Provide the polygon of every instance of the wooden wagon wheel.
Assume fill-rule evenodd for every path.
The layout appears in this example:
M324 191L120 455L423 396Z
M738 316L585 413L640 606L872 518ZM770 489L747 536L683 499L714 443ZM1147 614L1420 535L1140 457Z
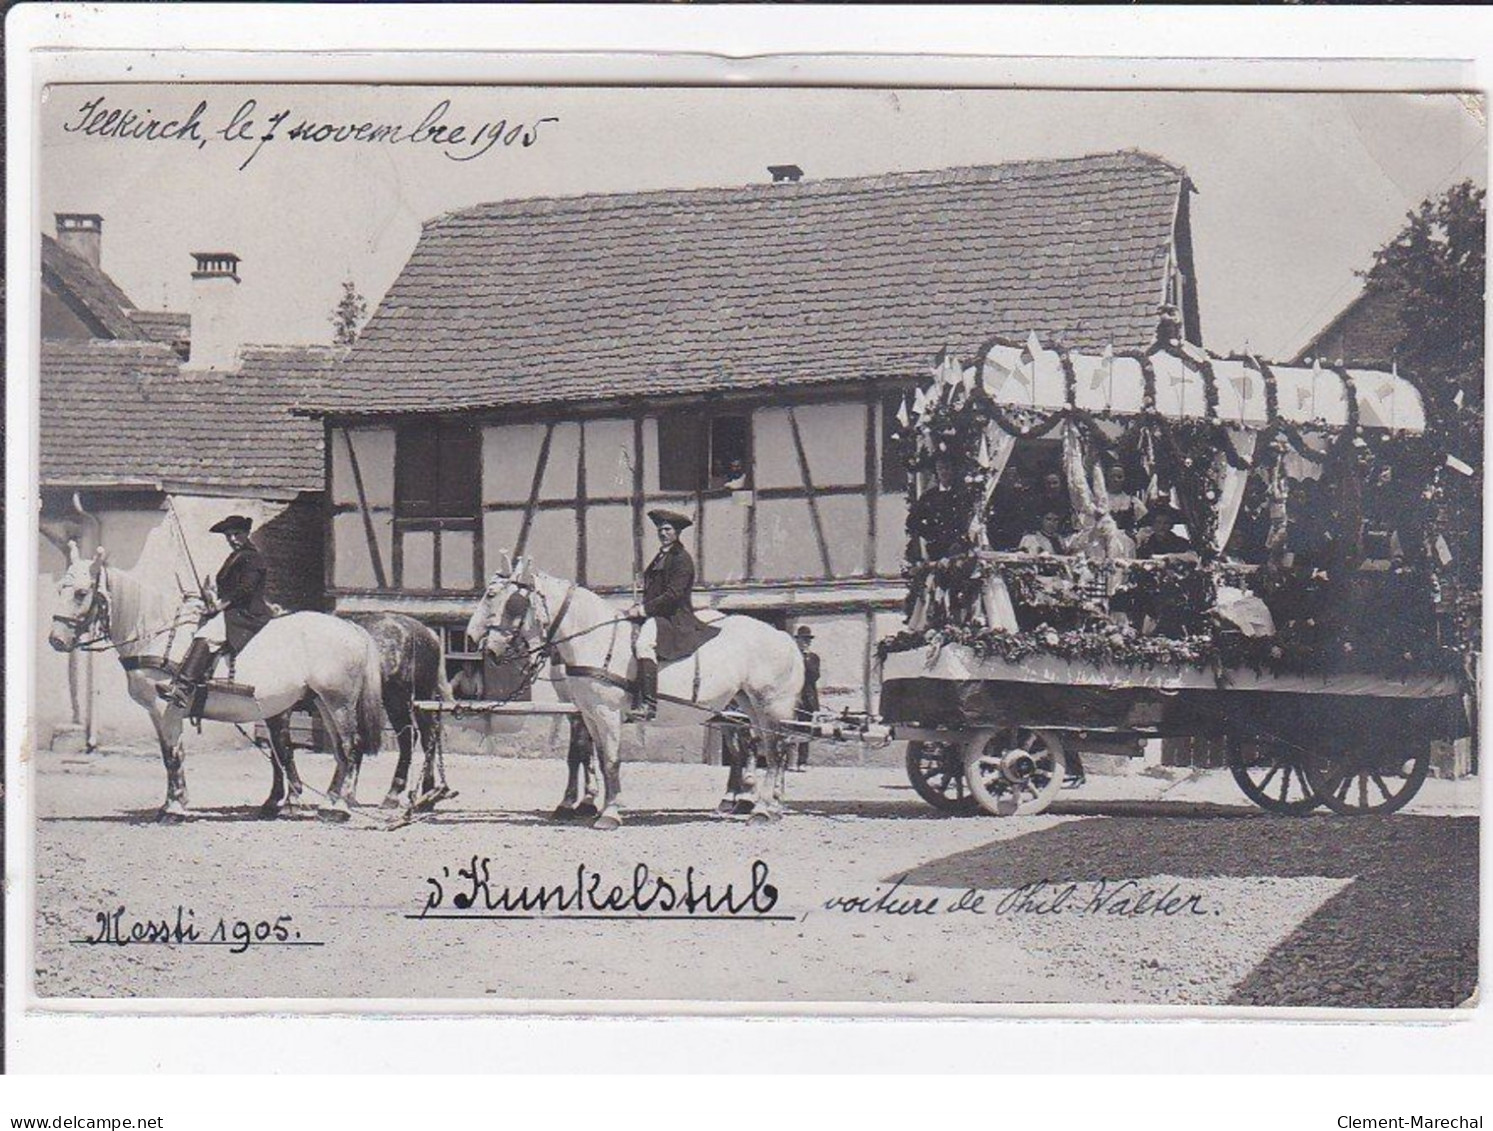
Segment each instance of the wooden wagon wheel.
M994 816L1035 815L1044 811L1061 789L1066 767L1065 752L1056 732L1013 727L980 730L973 733L964 747L965 776L971 793L982 809Z
M916 740L908 742L906 756L906 770L913 788L924 801L945 812L968 815L978 811L978 804L968 791L961 750L957 744L948 742L928 742Z
M1306 772L1314 790L1327 807L1342 815L1388 814L1397 811L1416 795L1427 775L1430 762L1429 742L1409 740L1405 742L1359 743L1338 742L1312 752L1306 762Z
M1300 750L1284 741L1230 738L1228 742L1228 764L1235 781L1250 800L1267 811L1287 815L1304 815L1322 804L1306 772L1307 756Z

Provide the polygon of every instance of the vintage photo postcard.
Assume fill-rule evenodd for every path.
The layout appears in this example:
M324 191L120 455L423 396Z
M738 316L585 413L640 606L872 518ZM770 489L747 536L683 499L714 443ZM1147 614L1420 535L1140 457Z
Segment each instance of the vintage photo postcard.
M30 999L37 1008L203 1008L283 1001L506 1010L715 1008L956 1012L1115 1006L1457 1011L1477 1001L1486 107L1478 94L54 82L36 108L34 371L8 375L34 390L34 599L26 782L32 850Z

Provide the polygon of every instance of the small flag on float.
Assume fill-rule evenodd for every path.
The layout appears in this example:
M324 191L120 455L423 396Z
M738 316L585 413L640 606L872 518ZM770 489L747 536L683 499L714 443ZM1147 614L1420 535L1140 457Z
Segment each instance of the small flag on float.
M1112 404L1113 372L1114 357L1112 344L1107 343L1092 373L1090 384L1090 391L1096 392L1108 381L1110 388L1110 395L1109 400Z
M895 419L903 428L909 427L911 422L908 409L908 404L905 394L900 400L898 410Z
M1474 473L1474 468L1453 455L1449 454L1445 458L1445 465L1465 476L1472 476Z
M1437 557L1442 566L1448 565L1451 561L1453 556L1448 545L1443 535L1438 535L1435 541L1434 546Z

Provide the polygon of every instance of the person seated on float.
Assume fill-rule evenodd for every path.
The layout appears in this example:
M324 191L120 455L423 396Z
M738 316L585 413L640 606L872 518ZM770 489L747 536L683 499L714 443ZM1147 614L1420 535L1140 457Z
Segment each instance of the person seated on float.
M1065 553L1065 540L1063 532L1063 519L1059 512L1050 509L1041 514L1039 529L1028 533L1022 537L1018 545L1018 552L1041 555L1059 555Z
M1164 500L1155 500L1148 506L1144 521L1144 528L1136 548L1136 557L1141 558L1151 558L1174 555L1196 555L1195 547L1186 532L1184 517L1179 511Z
M1145 509L1138 495L1126 490L1126 474L1122 465L1115 464L1106 471L1106 485L1108 496L1108 510L1119 530L1132 537L1141 524Z
M222 650L237 656L252 637L272 619L274 611L265 598L268 570L262 554L250 541L252 519L242 515L230 515L212 526L209 532L224 534L231 551L215 577L216 603L207 605L203 611L206 620L195 634L173 680L158 685L158 692L168 703L185 711L192 709L199 690L206 684Z
M955 458L947 452L939 452L934 459L935 481L917 497L910 510L907 525L912 538L912 549L917 561L937 561L968 550L968 529L971 515L966 492L958 481Z
M719 631L698 620L691 605L695 570L692 557L679 541L679 535L693 523L686 515L658 508L647 513L656 528L660 549L644 571L642 600L627 611L626 618L642 622L635 644L637 675L633 708L628 712L627 722L648 722L656 716L659 654L667 660L687 656Z

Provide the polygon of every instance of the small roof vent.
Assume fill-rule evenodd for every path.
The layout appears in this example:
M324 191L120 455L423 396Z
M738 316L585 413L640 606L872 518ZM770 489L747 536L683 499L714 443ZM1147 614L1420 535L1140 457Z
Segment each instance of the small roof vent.
M768 171L772 178L773 183L795 183L800 181L804 175L802 170L799 166L791 164L769 166Z

